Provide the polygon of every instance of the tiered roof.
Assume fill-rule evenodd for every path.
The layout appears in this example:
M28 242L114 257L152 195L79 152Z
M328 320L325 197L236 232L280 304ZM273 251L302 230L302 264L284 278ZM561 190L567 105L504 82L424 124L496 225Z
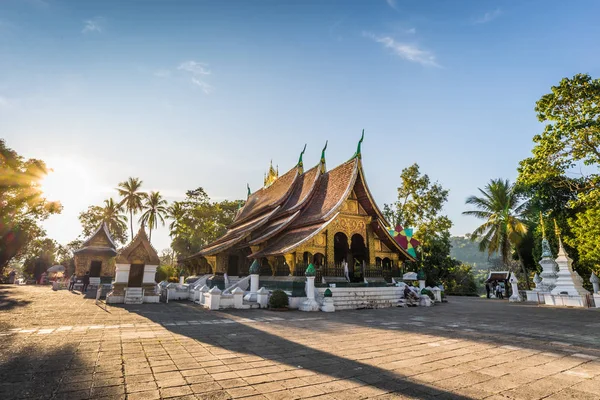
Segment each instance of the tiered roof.
M403 253L407 259L413 259L389 234L384 217L373 200L365 181L362 169L360 148L361 138L355 155L348 161L326 172L324 150L319 164L305 172L303 166L301 154L298 164L287 172L264 187L249 195L245 205L240 209L225 235L204 247L201 251L187 258L213 255L231 248L240 248L262 244L271 239L275 239L261 250L249 255L253 258L285 254L311 239L325 228L338 214L343 203L354 190L360 204L367 213L373 217L372 228L387 247Z
M140 229L132 241L125 247L120 250L115 262L118 264L130 264L138 260L143 260L145 264L152 265L160 265L160 259L156 251L149 241L143 225Z
M116 246L112 238L105 222L103 222L90 237L83 242L80 248L74 251L75 254L88 252L91 253L97 253L106 254L110 256L115 256L117 253Z

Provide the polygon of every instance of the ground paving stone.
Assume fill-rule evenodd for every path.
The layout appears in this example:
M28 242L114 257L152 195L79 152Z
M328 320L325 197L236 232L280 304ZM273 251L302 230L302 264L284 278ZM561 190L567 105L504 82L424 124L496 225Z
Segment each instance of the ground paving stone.
M10 306L0 309L0 399L86 399L90 398L125 399L195 398L220 399L244 398L269 399L319 398L326 399L396 398L401 399L600 399L600 311L596 310L550 308L481 299L451 298L450 303L428 308L361 310L338 312L332 314L291 312L277 313L261 310L210 312L188 302L106 307L80 295L38 286L0 286L3 297L11 299Z

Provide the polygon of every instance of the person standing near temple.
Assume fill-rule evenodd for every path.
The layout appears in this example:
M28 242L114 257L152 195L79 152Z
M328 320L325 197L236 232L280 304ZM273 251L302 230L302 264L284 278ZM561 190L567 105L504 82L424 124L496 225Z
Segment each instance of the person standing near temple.
M69 291L73 291L74 287L74 285L76 282L76 275L77 274L73 273L70 278L69 283Z
M485 284L486 292L486 296L489 300L490 296L490 292L491 290L489 282Z
M503 292L502 287L500 283L498 283L496 287L496 295L498 299L503 299Z
M87 271L84 276L82 280L83 284L82 293L86 293L88 285L89 285L90 279L89 271Z

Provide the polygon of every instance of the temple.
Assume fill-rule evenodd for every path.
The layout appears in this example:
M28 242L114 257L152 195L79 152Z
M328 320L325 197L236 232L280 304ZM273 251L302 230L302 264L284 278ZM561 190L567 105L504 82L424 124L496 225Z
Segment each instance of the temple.
M116 246L108 230L106 223L102 223L90 237L82 243L81 248L74 251L75 273L79 278L88 273L89 273L93 285L99 284L102 278L109 283L114 275L115 267L114 258L117 254Z
M304 148L296 165L282 175L271 165L264 179L264 186L252 193L248 190L248 197L244 206L240 208L225 234L193 255L179 261L196 274L226 274L230 276L248 275L250 264L256 259L260 264L260 274L270 276L303 276L308 264L313 263L319 277L344 277L351 282L360 282L371 277L378 277L391 281L391 276L401 276L402 262L415 259L391 235L385 218L377 206L367 185L361 159L361 146L364 136L364 130L355 153L347 162L327 171L325 155L327 143L322 151L320 163L306 170L303 163Z

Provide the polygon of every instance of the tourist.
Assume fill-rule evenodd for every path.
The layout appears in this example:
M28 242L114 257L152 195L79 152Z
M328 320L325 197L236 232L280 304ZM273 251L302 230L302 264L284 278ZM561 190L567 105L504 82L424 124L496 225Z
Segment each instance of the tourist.
M491 290L489 282L488 284L487 282L485 286L486 292L486 296L489 300L490 296L490 292Z
M89 285L90 280L89 271L87 271L84 276L82 280L83 284L82 293L86 293L88 285Z
M496 287L496 295L498 299L503 299L503 292L502 287L500 283L498 283L498 285Z
M74 285L76 282L76 275L77 274L73 273L70 278L69 282L69 286L68 290L71 291L73 291L74 287Z

